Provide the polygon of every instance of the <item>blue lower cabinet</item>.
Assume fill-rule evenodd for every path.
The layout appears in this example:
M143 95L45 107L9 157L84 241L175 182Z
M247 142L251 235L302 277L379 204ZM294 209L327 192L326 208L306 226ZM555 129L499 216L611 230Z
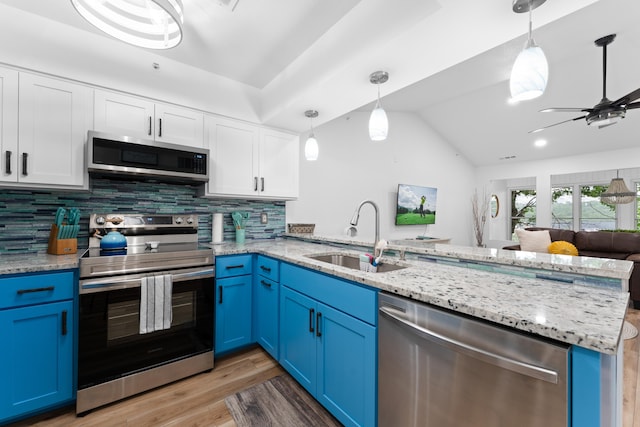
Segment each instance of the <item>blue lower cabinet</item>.
M216 280L215 331L215 353L220 354L234 350L252 343L252 286L253 278L251 274L242 276L225 278Z
M285 286L280 287L280 363L294 378L345 426L376 426L376 327L359 320Z
M73 400L73 346L74 334L73 301L62 301L3 310L0 311L0 340L2 347L0 354L0 423L62 404Z
M254 331L255 341L277 361L279 358L279 284L275 281L269 279L262 276L257 276L254 286Z

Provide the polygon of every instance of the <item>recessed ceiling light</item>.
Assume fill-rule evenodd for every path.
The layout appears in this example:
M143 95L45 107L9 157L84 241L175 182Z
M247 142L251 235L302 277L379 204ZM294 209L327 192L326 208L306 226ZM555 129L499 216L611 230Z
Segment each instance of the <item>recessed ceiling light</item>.
M537 147L543 147L547 145L547 140L545 139L536 139L538 140L534 141L534 145Z

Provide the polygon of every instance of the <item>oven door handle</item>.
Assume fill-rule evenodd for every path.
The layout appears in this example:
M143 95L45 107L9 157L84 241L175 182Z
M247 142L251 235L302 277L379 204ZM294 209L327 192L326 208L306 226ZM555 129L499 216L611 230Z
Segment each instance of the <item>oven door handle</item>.
M120 277L111 277L89 280L80 282L80 294L84 293L101 292L116 289L123 289L140 287L142 278L152 276L152 273L144 274L128 275ZM214 278L214 267L172 273L172 282L177 283L197 278ZM163 274L160 270L157 275ZM164 274L170 274L168 272Z

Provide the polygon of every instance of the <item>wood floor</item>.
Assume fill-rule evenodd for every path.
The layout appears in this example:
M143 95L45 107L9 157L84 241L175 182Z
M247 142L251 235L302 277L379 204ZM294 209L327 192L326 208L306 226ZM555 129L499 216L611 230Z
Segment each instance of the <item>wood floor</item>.
M209 373L204 373L96 410L81 418L75 416L74 408L69 408L14 424L14 427L31 426L61 427L76 426L116 426L120 427L125 426L214 426L235 427L235 423L225 405L224 398L234 393L278 375L284 371L268 354L258 348L254 348L226 358L217 359L215 369ZM624 341L624 378L623 427L640 427L640 377L638 368L640 355L640 337ZM640 311L629 309L626 319L640 329Z

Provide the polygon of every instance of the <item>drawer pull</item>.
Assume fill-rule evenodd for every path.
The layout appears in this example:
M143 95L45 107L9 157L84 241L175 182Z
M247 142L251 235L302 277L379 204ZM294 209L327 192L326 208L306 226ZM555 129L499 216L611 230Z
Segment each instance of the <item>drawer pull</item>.
M267 272L271 272L271 268L267 267L268 266L261 265L260 267L263 271Z
M224 267L227 269L231 269L244 268L244 264L240 264L238 265L231 265Z
M63 336L67 335L67 310L64 310L63 309L61 319L62 317L62 334Z
M271 288L271 283L267 282L263 280L261 280L261 284L269 288Z
M45 292L54 291L54 286L50 286L48 287L37 288L27 289L21 289L17 290L17 294L20 295L30 293Z

